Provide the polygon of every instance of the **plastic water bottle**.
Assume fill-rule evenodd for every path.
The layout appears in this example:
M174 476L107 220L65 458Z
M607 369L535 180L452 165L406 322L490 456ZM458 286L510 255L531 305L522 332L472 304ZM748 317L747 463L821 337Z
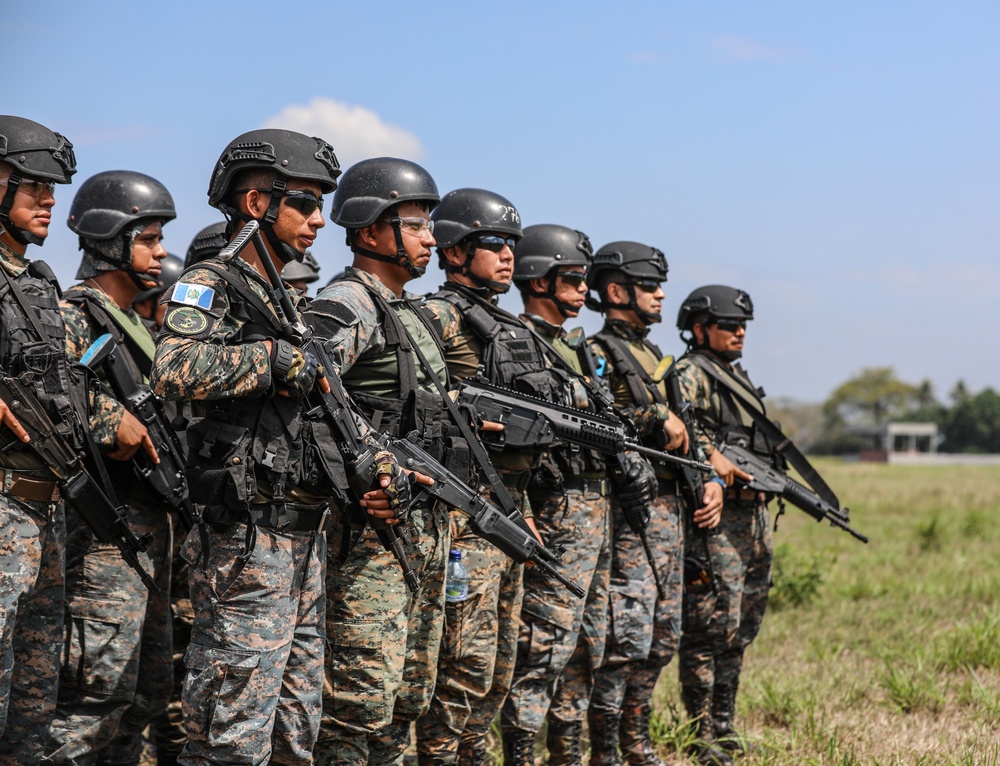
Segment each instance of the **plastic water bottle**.
M446 574L446 601L450 603L462 602L468 598L469 575L462 561L462 551L451 549Z

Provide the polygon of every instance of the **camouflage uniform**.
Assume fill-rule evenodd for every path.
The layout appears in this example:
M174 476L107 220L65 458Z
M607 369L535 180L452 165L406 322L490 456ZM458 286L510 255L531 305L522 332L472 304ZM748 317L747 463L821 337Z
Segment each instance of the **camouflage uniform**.
M650 508L650 521L646 531L658 573L667 590L667 598L660 599L641 541L628 525L618 503L613 499L613 535L610 618L608 646L591 701L590 727L593 750L603 749L595 743L603 736L604 750L617 752L620 720L622 748L629 763L648 763L644 750L649 748L648 726L652 694L661 671L675 655L680 641L682 607L683 503L678 494L677 477L668 464L656 464L659 491ZM634 422L641 440L651 448L662 448L663 423L671 417L664 383L655 384L645 373L652 373L661 359L660 351L647 341L648 327L635 327L624 320L608 319L600 333L589 340L599 374L607 381L617 408Z
M304 400L275 395L266 338L280 337L280 325L256 272L238 257L228 266L212 258L187 270L173 290L158 343L151 378L154 392L170 400L196 400L196 414L206 415L188 427L188 476L198 522L180 551L190 568L190 592L195 618L185 660L187 671L181 705L189 740L178 762L189 765L214 762L310 764L320 718L324 642L326 538L322 532L331 477L314 474L303 419Z
M409 547L409 562L422 583L417 592L410 594L395 559L382 545L370 524L358 529L344 518L330 536L331 560L327 577L327 632L331 649L327 653L323 719L315 751L317 764L400 764L410 741L410 724L427 710L435 682L444 611L444 578L449 546L448 511L435 504L414 507L410 514L419 540ZM327 286L311 303L305 319L324 343L352 399L371 417L377 429L392 433L408 427L398 407L403 379L415 378L416 388L405 398L417 409L431 414L417 425L423 446L431 453L441 448L441 439L430 435L441 426L440 397L422 365L400 347L405 338L389 343L398 319L420 345L440 382L447 383L445 366L431 333L413 304L397 298L374 275L348 268L344 278ZM410 372L402 373L401 356ZM379 303L394 314L389 318Z
M439 662L437 682L429 711L418 722L418 753L422 763L480 763L486 752L486 737L509 692L514 670L519 617L523 596L522 566L468 529L466 518L455 515L452 520L452 548L461 550L470 578L468 598L463 602L446 604L445 632ZM445 297L448 288L468 296L469 291L450 284L426 303L441 328L446 360L453 380L475 376L484 355L483 342L470 328L460 309ZM525 516L530 516L526 495L516 488L526 479L534 461L534 454L504 452L491 454L494 465ZM491 291L478 290L472 294L495 306ZM509 323L521 324L513 315L505 315ZM504 386L508 381L493 381Z
M151 594L131 567L122 559L114 543L99 543L73 508L68 509L66 634L57 708L50 730L47 763L137 764L141 754L143 729L166 705L171 683L169 662L172 653L169 614L171 519L168 508L135 478L131 462L108 464L109 473L128 511L130 525L137 534L153 533L153 541L138 559L161 590ZM67 329L67 344L73 358L79 359L104 329L89 310L87 301L94 301L102 312L112 316L112 302L102 291L83 285L70 287L60 305ZM154 340L131 309L124 314L135 323L136 331L148 337L147 365L152 359Z
M735 700L744 653L759 631L768 601L771 563L773 555L768 514L762 495L746 490L730 489L726 491L725 508L719 528L707 538L715 584L698 577L698 565L685 574L684 625L680 653L680 678L682 686L711 691L716 707L723 697ZM710 456L725 437L732 438L733 433L749 433L750 429L740 426L738 399L728 394L691 359L689 354L677 362L677 369L682 393L695 409L700 428L699 437L704 452ZM705 561L704 548L696 545L693 534L686 553L688 562ZM731 368L705 353L704 358L733 374L746 376L738 366Z
M0 470L4 476L0 488L0 764L22 766L38 763L43 754L50 719L55 711L60 655L63 645L65 594L65 513L50 471L29 448L16 445L0 452ZM45 263L30 262L0 242L0 267L21 290L39 315L49 337L68 354L55 280ZM25 361L26 345L39 341L9 290L0 299L0 367L12 374L20 374L26 365L39 370L37 363ZM91 394L90 437L104 449L112 446L124 411L119 404L108 398ZM47 381L50 373L63 377L83 397L83 381L58 358L46 356L46 374L37 380ZM0 439L5 445L10 438L6 428L0 428ZM45 391L61 390L46 384ZM40 397L45 404L52 395ZM58 421L54 408L49 413Z
M501 713L504 738L537 732L548 719L550 759L566 762L569 754L556 751L563 743L579 741L578 733L588 709L596 672L604 655L608 618L608 593L610 566L610 519L608 481L602 456L562 445L554 449L551 457L543 460L528 489L533 514L546 547L564 547L560 567L565 575L588 591L584 600L574 598L564 587L534 568L526 570L517 657L511 691ZM565 331L538 318L522 316L578 374L582 371L576 349L568 343Z

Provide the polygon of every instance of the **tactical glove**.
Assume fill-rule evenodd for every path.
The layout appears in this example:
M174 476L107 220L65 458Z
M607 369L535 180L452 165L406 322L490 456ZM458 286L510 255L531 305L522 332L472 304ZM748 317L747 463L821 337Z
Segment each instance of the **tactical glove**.
M652 466L644 460L636 458L626 458L626 466L617 491L618 498L627 523L636 534L646 529L650 520L650 505L656 493L656 477Z
M300 349L285 340L275 340L272 345L271 362L272 376L276 389L287 390L290 395L297 398L303 397L310 392L320 372L318 361L312 352Z
M377 453L375 457L376 469L376 475L389 474L392 478L388 486L383 490L388 497L390 507L393 511L396 518L402 520L406 519L413 496L412 490L414 483L412 476L406 473L399 465L394 454L386 450Z

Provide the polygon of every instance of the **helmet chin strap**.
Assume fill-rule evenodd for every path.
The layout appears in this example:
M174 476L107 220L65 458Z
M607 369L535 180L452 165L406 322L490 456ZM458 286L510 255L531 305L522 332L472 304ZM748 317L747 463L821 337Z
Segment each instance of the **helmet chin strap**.
M467 277L478 286L487 289L496 294L504 294L508 292L510 288L510 283L506 283L481 277L472 272L472 264L476 250L476 243L470 242L467 247L465 263L460 267L451 267L451 271L456 271Z
M393 215L389 220L393 230L396 247L396 254L388 255L352 245L349 237L348 242L354 252L379 261L396 265L405 268L413 279L418 278L426 272L426 268L415 265L410 259L406 251L401 232L401 221L394 205L391 209Z
M14 240L23 245L33 244L39 246L44 245L45 238L13 225L9 216L17 190L23 179L20 175L12 174L8 177L7 190L2 201L0 201L0 229L7 232Z
M548 288L542 292L532 290L532 295L538 298L546 299L552 302L564 319L568 319L573 318L579 315L579 309L573 305L557 299L555 294L557 278L554 272L550 272Z

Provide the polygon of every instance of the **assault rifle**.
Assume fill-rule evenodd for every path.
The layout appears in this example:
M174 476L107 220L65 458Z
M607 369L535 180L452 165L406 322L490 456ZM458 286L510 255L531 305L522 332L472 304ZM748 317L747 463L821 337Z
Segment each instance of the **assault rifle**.
M27 446L35 452L55 476L62 495L84 520L100 542L113 542L118 548L124 561L134 569L150 592L159 590L152 578L142 567L137 554L146 550L154 535L148 533L137 537L128 525L124 508L113 502L86 468L83 460L53 422L32 389L19 379L0 370L0 397L8 406L30 437ZM70 412L66 418L75 417Z
M519 563L530 561L564 585L580 599L586 592L555 569L558 557L538 542L518 512L512 518L504 514L414 443L373 433L366 438L357 422L362 418L354 412L347 393L323 345L299 318L288 293L266 249L257 221L249 221L219 256L222 260L232 259L252 240L267 273L272 300L280 309L279 318L285 338L303 350L314 354L330 386L329 394L314 388L318 412L308 412L307 416L318 414L328 420L339 436L337 445L344 462L352 492L359 498L373 488L377 468L373 446L385 448L394 454L402 467L426 474L434 480L433 485L414 485L417 494L424 492L469 516L472 530ZM393 525L367 514L367 521L375 530L383 546L393 554L400 566L408 588L415 592L420 583L406 556L402 537Z
M832 526L839 527L864 543L868 543L869 538L849 526L849 512L847 508L841 509L828 503L806 487L772 466L768 461L742 447L732 444L722 444L720 449L736 466L753 476L753 480L741 483L748 489L771 493L801 509L818 521L828 520Z
M696 420L693 406L683 397L675 369L672 364L663 378L666 385L667 400L670 409L683 423L688 434L689 444L687 453L682 456L691 458L697 454ZM682 465L679 472L682 495L691 513L704 506L705 486L704 478L700 473ZM691 525L701 541L705 558L699 577L710 579L714 591L717 587L708 539L709 530Z
M563 442L613 455L633 451L655 461L673 463L707 473L712 470L710 465L647 447L630 438L627 429L621 419L588 412L575 408L556 404L513 390L492 385L482 376L460 382L458 404L470 407L481 420L503 423L504 427L502 431L484 433L483 441L497 449L512 448L539 448Z
M155 464L144 450L139 450L132 461L138 478L158 497L178 511L185 526L190 529L193 524L192 508L184 470L185 462L182 450L175 432L168 424L159 399L146 387L137 383L117 343L109 332L97 337L79 361L93 370L103 365L109 383L117 398L146 428L161 460Z

